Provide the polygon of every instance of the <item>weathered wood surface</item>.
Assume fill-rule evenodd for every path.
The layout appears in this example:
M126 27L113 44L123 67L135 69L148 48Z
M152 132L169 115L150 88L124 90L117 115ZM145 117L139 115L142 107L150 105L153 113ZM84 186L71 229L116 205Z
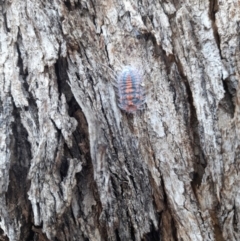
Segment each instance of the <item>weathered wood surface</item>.
M44 0L0 0L0 216L1 240L61 240L96 241L115 240L208 241L217 240L240 241L240 216L239 162L240 154L240 90L238 85L239 73L239 36L240 4L238 0L167 1L139 0L76 1ZM145 86L149 89L145 109L135 115L124 113L118 108L113 84L115 75L127 63L143 70Z

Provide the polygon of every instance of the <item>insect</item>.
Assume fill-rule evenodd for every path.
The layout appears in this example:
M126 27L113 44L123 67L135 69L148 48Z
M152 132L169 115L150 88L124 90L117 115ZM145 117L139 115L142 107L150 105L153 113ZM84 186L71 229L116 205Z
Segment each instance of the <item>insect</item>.
M143 109L143 105L145 102L146 98L145 91L142 80L142 75L136 68L129 66L124 66L122 70L117 79L117 84L116 84L118 99L119 102L118 105L120 108L128 113L136 113L137 110L139 110Z

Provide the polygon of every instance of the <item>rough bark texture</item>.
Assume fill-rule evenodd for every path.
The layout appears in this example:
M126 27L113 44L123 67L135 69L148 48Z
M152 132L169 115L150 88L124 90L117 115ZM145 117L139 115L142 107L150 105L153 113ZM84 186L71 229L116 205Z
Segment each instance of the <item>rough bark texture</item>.
M169 241L240 241L240 178L239 174L240 154L240 128L239 43L240 0L190 0L186 1L172 0L66 0L0 0L0 214L1 240L45 241L49 240L70 241L127 241L131 240L140 241L154 240ZM145 84L148 91L145 109L135 114L126 114L118 108L113 84L115 76L125 65L133 65L143 71Z

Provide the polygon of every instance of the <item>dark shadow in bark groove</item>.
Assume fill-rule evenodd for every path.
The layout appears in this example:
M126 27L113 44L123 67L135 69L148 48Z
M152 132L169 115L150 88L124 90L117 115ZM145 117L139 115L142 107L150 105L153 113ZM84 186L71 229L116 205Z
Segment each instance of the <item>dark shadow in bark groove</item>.
M86 118L80 107L76 101L74 97L73 97L69 103L69 115L77 120L78 124L77 129L74 131L73 136L73 145L71 149L72 155L75 158L82 159L82 156L84 156L84 159L91 162L89 137L88 124Z
M116 229L115 232L116 239L117 241L121 241L119 234L118 229Z
M3 13L4 23L7 33L8 32L12 31L11 30L7 25L7 14L5 13Z
M210 211L210 217L211 215L214 230L215 238L218 241L224 241L225 239L223 237L222 231L218 218L216 214L217 210L215 211Z
M81 172L76 174L77 186L74 192L78 201L79 211L76 218L71 210L71 212L67 209L63 215L64 232L70 232L65 236L73 236L69 233L74 233L73 237L74 236L80 238L83 240L85 239L81 231L80 233L78 218L80 216L87 220L89 218L84 216L84 212L83 211L84 207L82 203L86 195L90 192L96 202L96 205L92 207L95 218L94 222L96 226L99 222L99 216L102 209L97 187L94 180L92 161L90 153L90 144L89 139L88 124L84 114L81 109L71 92L71 90L66 81L68 79L66 72L67 67L67 63L65 59L61 59L56 63L55 68L57 74L60 93L67 95L67 100L69 108L68 111L69 116L73 117L77 120L78 124L76 129L73 134L73 140L71 149L65 143L64 148L64 152L60 168L60 172L62 180L67 174L68 170L68 158L75 158L83 161L83 166ZM107 241L107 232L103 230L99 227L101 233L101 237L105 238ZM63 231L63 225L59 229L58 240L62 240L61 235ZM71 213L71 216L66 214Z
M231 83L232 82L227 79L223 81L223 86L225 91L224 96L224 97L219 103L219 108L222 108L222 110L230 115L232 119L234 117L235 107L235 105L233 99L235 95L236 91L236 89L232 88Z
M102 209L97 187L94 180L92 161L90 153L90 147L88 125L86 118L82 110L73 95L70 87L67 82L68 78L67 69L68 67L66 58L59 57L59 58L55 65L55 70L57 77L59 93L65 94L68 105L68 113L70 117L74 117L78 123L77 127L73 134L73 140L71 149L65 143L64 148L64 153L62 159L62 163L60 169L61 178L63 179L67 174L68 168L68 158L75 158L83 161L83 166L81 172L76 174L76 178L77 182L76 190L74 191L79 208L78 214L74 214L73 215L73 211L66 211L63 217L63 226L59 227L59 231L58 240L63 240L60 234L64 235L63 232L67 232L65 236L72 236L71 232L75 234L73 236L80 238L78 239L84 240L84 236L79 227L78 217L82 217L87 220L89 216L84 216L84 204L81 203L86 195L92 196L96 203L96 205L92 207L95 219L94 222L96 226L99 222L99 217ZM107 240L107 234L106 230L101 230L101 227L99 227L100 232L102 237ZM66 214L70 212L71 216ZM77 215L77 217L73 216Z
M216 23L216 19L215 15L218 11L220 9L218 9L219 7L218 0L209 0L209 16L212 22L211 21L213 32L213 33L216 43L218 47L221 58L222 58L220 44L221 44L220 41L220 37L218 31L218 29Z
M72 11L76 10L77 9L81 9L81 13L85 11L87 11L87 7L86 6L88 5L84 5L84 7L81 3L81 1L77 0L79 1L74 1L74 5L72 5L70 0L66 0L63 2L67 8L69 12Z
M42 224L41 226L37 226L33 225L32 228L32 232L34 232L34 237L33 239L29 239L29 241L50 241L46 236L43 232L42 234Z
M35 234L33 230L31 228L29 231L29 235L27 236L25 240L27 241L31 241L36 240L34 236L35 236Z
M177 235L177 231L176 224L174 218L171 213L170 204L168 203L166 189L165 191L165 186L163 178L161 178L161 185L163 192L164 202L165 208L162 213L161 211L160 220L160 226L159 224L160 230L160 238L163 238L164 241L166 240L167 241L169 240L174 241L178 241Z
M26 238L32 235L31 227L32 223L32 213L30 201L28 200L27 191L29 190L30 182L27 178L28 173L30 166L30 162L32 158L31 153L31 146L27 139L28 135L26 130L21 122L20 115L20 110L13 105L13 115L15 120L12 125L12 130L13 134L11 137L11 160L9 174L9 180L10 180L6 194L6 203L8 207L9 217L12 218L17 218L22 225L21 228L21 233L20 240L27 240Z
M68 83L69 80L67 72L68 66L67 59L59 56L59 57L56 63L55 64L55 72L57 77L58 87L59 94L64 94L66 98L66 101L69 102L72 98L73 95L72 94L71 89Z
M66 144L64 144L64 153L62 157L61 161L60 172L61 180L62 182L67 175L69 166L69 163L67 159L68 148Z
M91 160L90 153L90 145L89 140L88 125L85 116L73 95L70 87L68 83L68 77L67 70L68 68L67 59L60 56L55 65L55 71L57 76L58 88L59 92L65 95L68 106L68 113L70 117L74 117L77 121L78 125L77 129L73 132L73 146L69 149L65 144L64 149L64 153L62 163L61 172L63 178L67 173L68 166L67 161L67 157L82 159L82 156L84 156L86 160Z
M190 105L190 121L189 126L192 148L198 151L195 153L196 161L194 161L194 166L193 164L194 172L192 178L192 180L191 185L196 197L196 190L201 184L202 178L204 174L206 166L206 161L201 147L200 138L199 121L198 123L197 115L195 107L193 103L193 98L191 90L188 82L186 82L186 87L188 95L188 101Z
M64 1L64 3L68 10L70 11L75 8L73 6L72 8L71 2L67 0L68 1Z
M191 89L188 81L187 80L185 74L184 76L183 68L180 62L175 59L175 63L177 64L179 73L182 79L182 83L185 85L186 97L185 95L186 101L186 105L187 105L189 109L188 113L185 114L184 118L186 122L186 125L189 131L189 136L191 140L191 144L193 149L197 150L196 154L195 155L196 159L193 166L194 168L194 172L191 177L192 179L191 185L196 196L196 190L201 184L202 178L204 174L204 170L206 167L206 162L203 151L202 150L200 142L200 133L199 128L200 128L195 107Z
M0 241L9 241L9 238L3 234L5 233L3 231L0 227Z
M130 223L130 227L131 237L132 239L130 240L135 241L135 235L134 228Z
M153 223L151 225L151 229L149 233L148 233L143 237L145 238L141 240L143 241L157 241L161 240L160 231L161 230L155 230Z
M73 236L71 237L75 237L76 240L83 240L83 236L81 230L75 221L74 217L72 216L71 207L69 207L61 217L61 224L58 226L58 230L56 234L55 240L59 241L63 241L68 240L68 237Z

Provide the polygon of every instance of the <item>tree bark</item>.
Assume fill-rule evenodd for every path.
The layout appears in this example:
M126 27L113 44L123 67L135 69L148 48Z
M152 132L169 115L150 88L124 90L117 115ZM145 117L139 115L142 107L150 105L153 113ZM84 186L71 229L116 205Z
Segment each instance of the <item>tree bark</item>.
M240 191L239 187L240 133L239 40L240 0L193 0L189 1L163 0L122 0L118 1L70 0L0 0L0 196L0 239L12 241L21 240L45 241L49 240L64 241L130 241L181 241L240 241ZM114 88L114 81L125 65L130 65L142 71L147 97L144 109L134 114L129 114L119 109Z

